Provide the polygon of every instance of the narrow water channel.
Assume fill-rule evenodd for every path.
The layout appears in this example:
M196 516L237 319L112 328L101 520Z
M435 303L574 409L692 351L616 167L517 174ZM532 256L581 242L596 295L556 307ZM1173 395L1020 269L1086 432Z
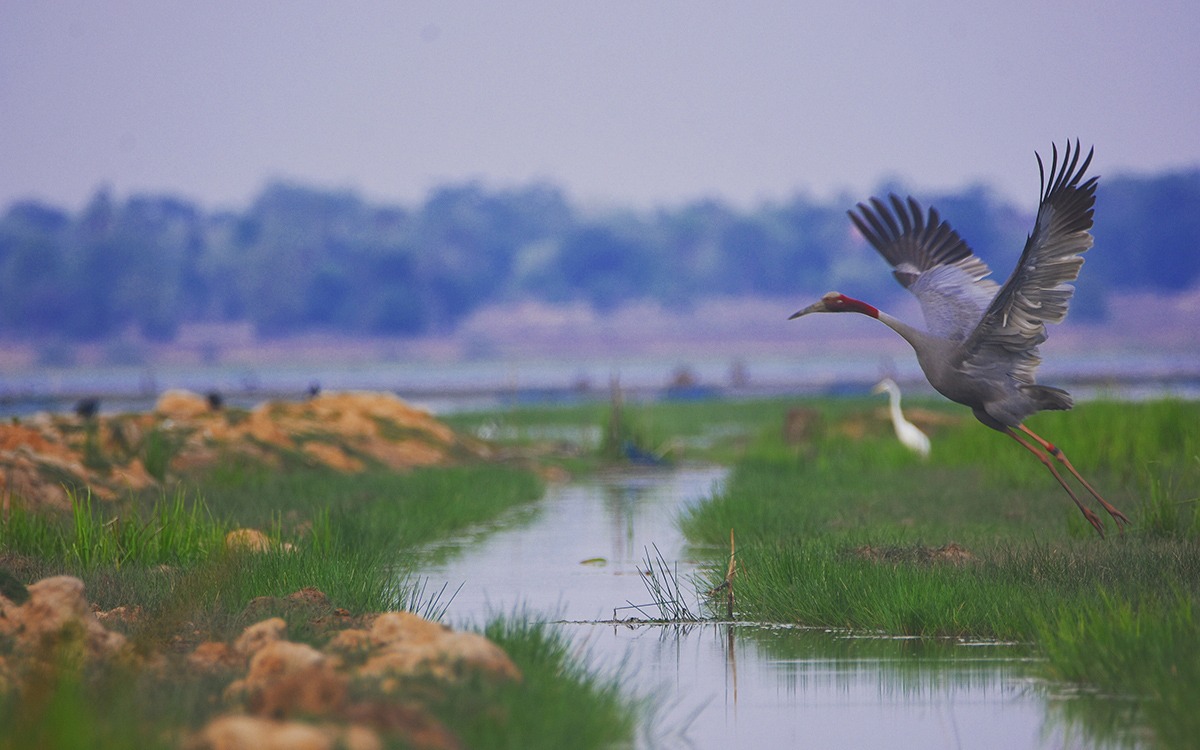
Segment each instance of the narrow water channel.
M450 544L459 548L444 562L422 572L431 590L458 590L445 614L450 624L483 624L491 615L516 613L558 622L593 669L620 675L632 694L654 697L657 709L642 728L638 747L751 748L1066 748L1085 745L1063 728L1051 698L1032 678L1028 650L1018 646L861 637L818 630L747 624L658 625L614 624L612 620L643 616L628 606L651 603L639 570L656 550L686 580L695 569L676 524L679 510L708 496L726 473L715 468L629 470L553 487L537 505L502 520L496 529Z

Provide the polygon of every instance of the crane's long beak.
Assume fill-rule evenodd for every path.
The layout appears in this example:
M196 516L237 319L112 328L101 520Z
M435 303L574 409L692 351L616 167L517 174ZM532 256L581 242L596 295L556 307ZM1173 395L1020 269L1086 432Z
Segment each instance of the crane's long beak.
M825 312L827 309L824 300L821 300L793 314L787 319L792 320L811 313L820 312Z

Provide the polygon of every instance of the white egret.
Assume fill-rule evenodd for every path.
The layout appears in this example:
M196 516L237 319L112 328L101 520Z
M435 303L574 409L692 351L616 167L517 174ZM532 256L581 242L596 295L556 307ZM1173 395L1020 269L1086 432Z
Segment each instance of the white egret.
M877 394L886 392L889 396L890 408L890 416L896 436L902 444L923 458L928 458L931 451L931 443L929 437L914 424L907 420L904 416L901 409L901 395L898 385L889 378L885 378L873 388L872 393Z

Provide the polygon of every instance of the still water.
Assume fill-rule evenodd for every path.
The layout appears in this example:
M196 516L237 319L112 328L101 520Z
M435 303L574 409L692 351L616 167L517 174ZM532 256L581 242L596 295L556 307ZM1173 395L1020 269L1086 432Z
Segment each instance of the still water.
M445 546L457 549L422 574L432 589L458 590L444 617L450 624L482 624L490 615L515 613L555 621L595 671L619 675L632 695L652 697L655 708L642 726L639 747L749 748L1063 748L1087 746L1059 720L1061 700L1034 678L1028 648L1016 645L860 637L848 633L748 624L649 625L627 622L630 618L658 616L641 574L656 551L687 582L695 570L675 521L681 509L708 496L724 477L724 469L694 468L629 470L552 487L536 506L513 513L497 525Z

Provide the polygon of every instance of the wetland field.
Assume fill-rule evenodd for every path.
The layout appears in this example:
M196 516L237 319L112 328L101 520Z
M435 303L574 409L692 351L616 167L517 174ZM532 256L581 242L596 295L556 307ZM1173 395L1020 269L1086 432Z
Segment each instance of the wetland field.
M332 436L311 431L263 461L263 442L194 470L168 468L183 438L122 443L165 466L157 480L134 492L100 495L67 481L65 506L36 509L8 492L0 535L0 593L10 614L55 575L78 578L86 595L88 629L65 627L34 642L12 628L0 630L0 747L212 747L219 743L205 731L221 716L255 717L272 726L318 726L329 747L520 747L707 746L710 709L671 711L672 698L639 669L640 650L594 658L603 638L667 626L714 633L726 682L736 633L769 663L842 665L834 671L862 681L868 661L902 682L898 693L934 691L960 671L963 689L1012 679L1052 698L1057 730L1028 746L1188 747L1198 732L1200 553L1200 405L1189 401L1087 402L1070 412L1037 415L1029 425L1060 445L1086 478L1133 521L1123 534L1109 522L1102 540L1038 460L947 404L913 399L907 413L934 441L928 461L910 454L894 439L881 401L866 398L770 399L504 408L446 415L445 459L395 470L360 443L339 448L359 466L351 473L312 459L331 455ZM400 610L485 638L512 662L501 677L463 661L385 679L365 678L377 652L346 649L346 643L378 644L383 612ZM274 617L286 624L286 637L331 675L333 699L316 702L297 686L255 693L241 645L249 629ZM534 570L562 566L573 600L518 572L519 554L539 548ZM90 467L113 472L113 443L77 428ZM510 595L472 593L470 556L492 545L483 567ZM976 675L962 648L998 650L1003 674ZM645 497L665 482L687 502L656 507L651 527ZM708 641L671 641L676 682L686 682L690 649ZM744 724L751 723L753 666L742 663ZM539 539L530 529L557 514L574 523ZM123 644L103 658L91 658L96 632ZM404 441L416 433L373 418L376 432ZM232 653L219 667L200 667L197 653ZM597 503L610 525L584 528ZM814 634L803 644L777 635L788 630ZM586 588L604 579L637 590ZM823 728L822 745L836 746L837 729ZM949 671L924 672L933 654ZM262 543L236 544L249 529Z
M731 529L737 541L734 565L735 619L857 634L944 642L1017 644L1033 666L1029 677L1055 697L1076 745L1190 747L1200 731L1194 706L1200 681L1200 626L1195 617L1200 585L1200 404L1170 399L1135 403L1098 401L1081 404L1069 413L1041 413L1028 422L1033 429L1057 442L1086 479L1134 522L1123 534L1109 521L1102 540L1042 465L1013 443L943 402L912 400L907 415L933 437L933 455L925 462L896 442L881 406L865 398L698 404L651 404L623 409L624 429L649 450L727 464L731 470L716 492L681 511L678 520L690 553L699 563L698 590L717 589L729 575ZM576 423L608 424L601 407L582 407L572 415L569 411L511 413L503 422L511 436L543 437ZM468 414L452 419L465 429L485 423ZM709 616L723 617L723 602L713 602Z

